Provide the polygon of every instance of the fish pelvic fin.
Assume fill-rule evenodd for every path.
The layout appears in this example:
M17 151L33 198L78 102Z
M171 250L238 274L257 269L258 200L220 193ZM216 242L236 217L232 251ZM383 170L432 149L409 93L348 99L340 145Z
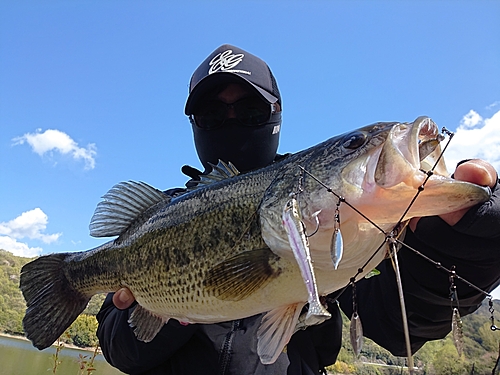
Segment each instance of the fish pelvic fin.
M257 352L263 364L271 364L275 362L286 346L295 330L302 307L305 303L299 303L276 308L266 313L263 317L257 332Z
M103 201L99 203L94 213L89 226L91 236L96 237L109 237L118 236L131 226L143 213L156 204L162 202L169 202L172 198L159 190L143 182L128 181L119 183L111 188L103 197Z
M157 334L166 323L170 319L166 318L163 318L151 312L140 305L137 305L130 317L128 321L136 336L138 340L146 342L152 341Z
M237 301L242 300L246 298L258 289L262 288L281 273L281 269L278 264L279 257L268 248L263 248L244 252L226 260L218 264L208 272L208 275L204 282L204 286L207 291L222 300Z
M63 253L44 256L38 258L22 267L20 277L20 289L26 301L27 308L23 323L23 327L27 338L31 340L35 347L42 350L52 345L64 332L86 307L91 297L84 294L74 289L64 274L65 260L68 255Z

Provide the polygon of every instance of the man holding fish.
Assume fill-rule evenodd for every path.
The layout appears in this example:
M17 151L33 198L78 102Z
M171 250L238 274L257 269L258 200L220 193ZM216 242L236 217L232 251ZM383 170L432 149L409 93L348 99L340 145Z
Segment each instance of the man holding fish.
M107 298L98 316L99 324L98 335L104 355L109 363L128 374L317 374L335 362L341 346L342 325L339 305L351 317L353 303L351 289L321 299L332 318L293 333L284 352L264 365L259 357L256 339L263 314L228 322L209 324L186 324L171 318L152 341L146 343L137 339L129 323L132 312L138 306L129 288L123 288ZM191 178L185 186L192 188L199 184L200 176L207 175L219 161L231 162L242 175L288 157L277 154L281 122L281 98L275 79L266 63L257 57L234 46L223 45L210 54L193 74L185 110L191 121L196 149L205 170L201 172L187 166L181 170ZM483 290L492 291L500 282L500 258L496 253L500 248L500 214L497 173L491 165L481 160L471 160L458 165L453 178L491 188L493 194L486 202L438 216L412 219L406 232L405 243L448 268L455 266L458 274ZM451 330L451 320L449 275L404 247L399 253L412 347L415 352L427 341L444 337ZM356 285L356 302L365 335L400 357L406 354L395 275L389 259L377 266L380 274L370 278L361 278ZM478 308L485 295L464 284L459 284L458 293L462 317ZM304 230L309 233L314 232L314 220L325 221L325 213L310 212ZM342 146L353 149L364 140L354 133ZM342 254L338 252L335 267L328 272L342 272ZM166 191L167 196L179 197L187 190L177 188ZM315 234L308 239L315 248ZM314 266L322 267L319 261ZM317 238L322 236L320 228Z

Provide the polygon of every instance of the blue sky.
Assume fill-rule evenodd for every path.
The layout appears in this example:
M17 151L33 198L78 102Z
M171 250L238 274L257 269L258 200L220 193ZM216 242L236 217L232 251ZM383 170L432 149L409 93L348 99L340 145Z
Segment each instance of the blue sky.
M270 66L281 90L284 108L280 152L296 152L337 134L378 121L411 121L421 115L429 115L439 125L458 132L446 156L451 163L465 157L483 157L500 169L500 4L496 1L178 1L0 1L0 247L25 256L93 248L105 241L89 237L88 224L100 197L119 181L141 180L161 189L183 185L187 178L179 172L182 165L200 166L194 150L189 122L183 112L190 76L201 61L215 48L224 43L234 44L264 59Z

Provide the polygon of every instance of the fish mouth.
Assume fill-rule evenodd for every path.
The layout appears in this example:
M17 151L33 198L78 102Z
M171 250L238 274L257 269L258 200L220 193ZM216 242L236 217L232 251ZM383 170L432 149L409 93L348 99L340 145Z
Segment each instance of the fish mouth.
M442 154L440 143L445 137L439 132L438 127L432 119L423 116L418 118L412 123L400 123L392 127L388 134L385 142L380 153L373 177L376 184L380 187L385 188L389 188L402 183L412 186L416 188L421 185L425 177L425 172L430 170L434 174L446 177L449 176Z

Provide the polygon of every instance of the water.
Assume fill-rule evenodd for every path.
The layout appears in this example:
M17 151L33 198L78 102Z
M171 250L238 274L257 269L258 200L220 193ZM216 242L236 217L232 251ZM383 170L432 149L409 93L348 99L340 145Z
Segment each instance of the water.
M30 342L22 339L0 336L0 373L3 375L53 375L52 371L54 364L53 355L57 350L53 347L40 351L32 346ZM87 356L87 361L92 356L93 352L65 347L59 352L59 360L61 363L57 368L56 375L77 375L82 374L87 375L87 371L80 372L79 362L79 355ZM112 367L106 362L101 353L94 359L94 367L97 370L91 373L94 375L119 375L123 373Z

